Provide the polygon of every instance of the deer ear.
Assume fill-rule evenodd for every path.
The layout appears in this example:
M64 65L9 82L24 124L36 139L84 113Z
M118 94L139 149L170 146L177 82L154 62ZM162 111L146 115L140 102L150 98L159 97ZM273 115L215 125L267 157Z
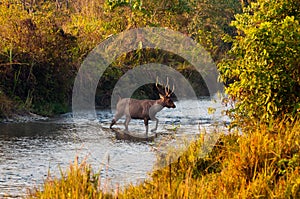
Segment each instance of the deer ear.
M159 96L162 100L164 97L165 96L159 93Z

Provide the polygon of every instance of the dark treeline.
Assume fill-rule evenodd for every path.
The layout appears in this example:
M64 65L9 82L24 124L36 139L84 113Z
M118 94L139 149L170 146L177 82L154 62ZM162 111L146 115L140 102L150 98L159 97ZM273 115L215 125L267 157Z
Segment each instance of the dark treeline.
M173 30L183 33L192 38L206 48L211 54L213 59L217 62L221 60L230 47L230 43L225 43L221 38L226 34L235 35L235 29L229 25L234 18L234 14L242 12L242 7L248 5L249 1L223 0L195 0L132 0L54 0L50 1L40 0L9 0L0 2L0 90L0 116L7 116L11 113L20 111L29 110L41 114L48 115L66 111L70 103L74 78L83 59L92 49L111 35L130 29L149 26L160 27L167 27ZM193 77L193 68L182 59L168 53L149 49L142 52L143 56L136 56L136 52L131 52L118 58L109 68L102 79L101 87L105 84L106 91L100 88L95 101L107 101L114 84L122 74L133 67L150 61L169 65L183 72L188 77Z

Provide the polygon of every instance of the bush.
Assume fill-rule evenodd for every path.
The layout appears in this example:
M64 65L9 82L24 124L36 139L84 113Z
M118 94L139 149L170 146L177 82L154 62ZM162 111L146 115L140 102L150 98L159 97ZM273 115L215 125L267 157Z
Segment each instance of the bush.
M240 32L238 36L231 38L227 36L225 41L232 42L232 47L227 58L221 62L218 66L221 73L221 80L225 82L233 82L225 89L231 99L235 102L234 107L229 114L240 124L246 121L269 121L275 118L281 118L285 115L289 115L294 116L299 114L300 100L300 29L299 20L300 18L299 1L287 0L279 0L275 1L267 0L258 0L257 3L252 3L249 7L245 9L243 14L236 15L236 20L231 24Z

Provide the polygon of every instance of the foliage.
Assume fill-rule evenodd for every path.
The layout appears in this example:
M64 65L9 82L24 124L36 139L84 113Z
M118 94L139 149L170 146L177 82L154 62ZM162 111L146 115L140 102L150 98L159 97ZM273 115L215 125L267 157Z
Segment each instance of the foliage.
M236 19L232 24L240 34L231 38L226 36L226 40L233 43L232 47L227 58L218 65L221 73L221 79L225 82L234 82L227 87L226 91L235 102L235 106L231 111L231 116L239 123L243 123L246 121L269 121L273 118L281 117L286 114L293 115L299 113L300 101L300 31L299 20L300 18L299 1L287 0L278 0L274 1L268 0L258 0L257 3L253 3L248 7L244 9L244 13L236 15Z
M17 4L13 4L8 7L2 4L0 5L1 13L3 13L0 18L1 32L1 41L0 45L2 50L0 56L1 68L0 73L1 79L0 83L5 93L13 99L17 99L23 102L27 109L31 107L42 110L46 104L53 102L58 103L65 103L69 90L69 85L73 80L69 78L74 76L74 64L73 59L76 55L74 51L76 44L73 37L63 32L55 23L60 23L60 19L57 13L53 12L46 12L52 9L51 4L44 3L34 15L29 15L22 7Z
M191 18L188 28L189 35L199 43L204 46L205 49L211 53L213 60L217 62L222 59L227 50L230 48L230 44L223 42L222 37L226 34L235 35L235 29L230 26L230 22L234 19L234 15L241 12L241 5L239 1L233 0L212 0L208 1L204 0L197 0L195 3L194 13L190 16Z

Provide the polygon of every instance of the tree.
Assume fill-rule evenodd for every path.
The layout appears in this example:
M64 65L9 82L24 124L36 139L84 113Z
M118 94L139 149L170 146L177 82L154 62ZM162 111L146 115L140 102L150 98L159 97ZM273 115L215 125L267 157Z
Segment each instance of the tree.
M188 26L188 32L190 36L203 46L206 50L210 52L212 57L215 62L218 62L222 59L225 52L229 50L230 44L223 42L222 38L224 34L233 35L235 34L235 28L230 26L230 22L234 19L234 15L241 12L241 2L234 0L209 0L211 1L203 0L198 0L194 2L194 8L193 12L190 16L190 20Z
M232 47L227 57L218 65L221 75L220 79L224 82L235 80L225 88L231 99L235 101L234 105L229 114L234 118L236 122L255 121L265 121L267 122L284 115L299 115L300 101L300 28L299 24L300 12L300 2L292 0L259 0L255 3L251 3L241 14L236 15L236 20L232 22L232 25L237 28L239 35L225 38L226 42L232 42Z

